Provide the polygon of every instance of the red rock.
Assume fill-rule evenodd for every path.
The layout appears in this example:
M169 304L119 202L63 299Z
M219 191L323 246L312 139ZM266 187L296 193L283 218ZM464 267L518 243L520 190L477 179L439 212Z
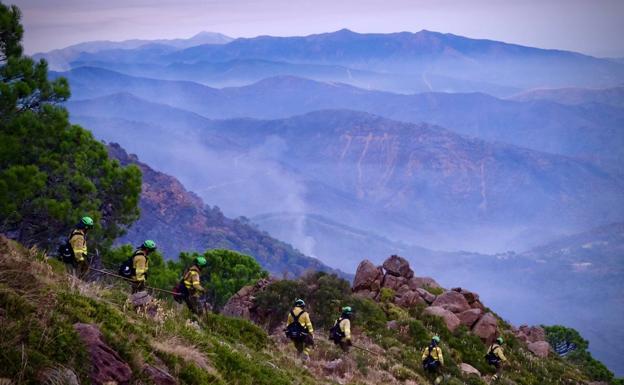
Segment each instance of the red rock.
M520 325L519 332L527 336L527 342L532 342L545 341L546 337L545 332L543 328L538 326L532 326L530 327L526 325Z
M166 370L153 366L146 364L143 367L143 373L151 380L154 385L178 385L178 381L170 374Z
M481 374L477 369L470 365L466 363L461 363L460 365L460 369L463 374L469 375L473 375L473 374L479 377L481 376Z
M462 294L454 291L448 291L438 296L432 304L434 306L439 306L444 308L455 313L460 313L467 310L471 308L470 306Z
M458 317L452 312L441 307L435 306L430 306L425 309L423 313L436 316L443 318L444 321L449 331L453 332L460 325L460 321Z
M412 277L409 281L410 289L415 290L418 288L427 288L425 287L434 288L441 288L441 287L433 278L427 277Z
M539 357L544 358L548 356L551 350L550 344L548 342L544 341L535 341L537 342L532 342L527 345L528 349L535 355Z
M412 291L407 284L403 284L396 290L396 294L399 296L400 296L408 292Z
M491 313L486 313L477 321L473 327L472 332L476 335L480 337L486 344L491 344L497 336L497 320L495 316Z
M419 294L428 304L432 304L435 301L436 297L435 295L426 290L422 288L419 288L415 289Z
M465 311L458 314L458 317L463 325L465 325L469 328L471 328L481 316L483 312L479 309L469 309Z
M408 291L399 296L395 298L395 304L399 306L406 307L410 307L414 306L418 304L426 304L425 300L421 298L421 297L417 292L413 291Z
M128 364L123 361L117 352L104 342L103 336L98 327L92 324L77 323L73 325L81 340L85 345L90 358L91 368L90 375L91 383L97 385L102 385L110 382L114 382L120 385L124 385L129 384L132 378L132 372Z
M481 302L481 301L477 299L472 303L470 304L471 308L474 308L479 309L483 311L485 311L485 307Z
M405 259L397 255L393 255L384 261L382 266L386 270L387 274L403 277L409 279L415 275L409 265L409 262Z
M381 280L382 276L380 271L371 261L367 260L363 260L358 266L354 280L353 287L353 291L356 292L362 290L372 290L374 282Z
M454 288L450 290L455 291L461 293L466 299L469 304L471 304L476 301L480 299L478 294L462 288L458 287L459 288Z
M388 274L386 274L382 282L382 287L392 289L396 291L408 281L403 277L396 276Z

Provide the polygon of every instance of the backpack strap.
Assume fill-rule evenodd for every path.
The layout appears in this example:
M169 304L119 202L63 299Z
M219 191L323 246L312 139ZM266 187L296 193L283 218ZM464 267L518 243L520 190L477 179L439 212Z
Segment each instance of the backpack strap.
M303 309L299 314L295 315L293 310L290 311L292 317L294 318L293 322L299 322L299 318L301 317L304 312Z

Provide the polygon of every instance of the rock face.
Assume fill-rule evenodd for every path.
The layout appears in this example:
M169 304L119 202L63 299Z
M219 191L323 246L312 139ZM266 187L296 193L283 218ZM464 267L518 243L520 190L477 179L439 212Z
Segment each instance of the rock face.
M242 288L230 298L221 311L223 315L234 317L243 318L248 320L257 321L258 319L255 313L255 307L254 300L256 294L262 291L273 281L270 279L262 279L252 286L246 286Z
M154 385L178 385L177 380L166 371L155 366L150 365L146 364L143 367L143 373L151 380Z
M480 337L486 344L491 344L497 336L497 319L493 314L488 312L476 322L472 329L473 333Z
M479 300L479 296L478 294L462 288L454 288L450 290L460 293L461 294L462 294L469 304L473 304L474 302Z
M429 304L431 304L435 301L436 297L435 295L426 290L422 288L417 288L416 290L423 299Z
M471 327L478 321L481 316L483 312L479 309L470 309L460 313L457 315L460 320L461 323L469 328L473 328Z
M383 273L372 262L368 260L363 260L358 266L355 276L353 284L353 291L369 290L374 291L375 283L378 282L380 283L382 278Z
M533 326L521 325L517 334L520 339L524 339L519 336L523 335L527 337L525 342L532 342L545 341L546 337L545 332L543 328L538 326Z
M460 313L470 309L470 306L462 294L455 291L448 291L438 296L432 304L433 306L437 306L442 307L454 313Z
M548 356L551 350L550 345L548 342L544 341L535 341L537 342L532 342L527 345L528 349L535 355L539 357L544 358Z
M132 378L132 372L128 364L123 361L116 351L109 347L103 340L103 336L97 326L91 324L75 323L74 328L85 345L89 354L91 363L91 369L90 376L92 384L101 385L112 382L122 385L129 384Z
M423 298L415 291L408 291L403 294L395 298L395 303L400 306L405 307L411 307L415 305L420 304L426 305L427 304Z
M437 316L443 318L444 321L448 329L452 332L461 324L460 320L455 314L448 310L441 307L435 306L430 306L424 310L424 314L427 314Z
M410 279L410 287L414 290L418 288L424 288L428 287L433 288L441 288L441 287L433 278L427 277L414 277Z
M393 255L385 261L382 266L388 274L399 277L403 277L409 279L413 277L414 273L410 267L408 261L401 257L396 255Z
M481 374L477 369L470 365L466 363L461 363L460 365L460 369L462 372L463 373L469 375L473 374L480 377L482 375Z

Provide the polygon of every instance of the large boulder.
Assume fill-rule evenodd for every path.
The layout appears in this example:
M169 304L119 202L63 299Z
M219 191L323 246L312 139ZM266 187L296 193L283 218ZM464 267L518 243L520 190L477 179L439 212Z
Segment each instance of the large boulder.
M535 355L539 357L544 358L548 356L551 350L550 344L548 342L544 341L535 341L537 342L532 342L527 345L528 349Z
M403 277L409 279L413 277L414 273L410 267L409 262L405 259L397 255L393 255L385 260L382 266L386 271L390 275Z
M477 369L470 365L466 363L461 363L460 365L460 369L462 373L462 374L469 375L475 375L479 377L481 376L481 374Z
M403 293L395 298L395 304L399 306L406 307L411 307L420 304L426 305L426 303L417 292L413 291L408 291Z
M407 279L403 277L386 274L383 280L382 285L383 288L389 288L395 290L395 292L399 290L405 284L409 290L409 286L406 285Z
M435 301L436 297L435 295L426 290L422 288L415 288L416 292L418 292L421 297L429 304L431 304Z
M144 364L143 369L143 374L148 378L149 378L154 385L178 385L178 381L164 368L153 366L148 364Z
M418 288L441 288L441 287L433 278L427 277L412 277L409 281L410 289L414 290Z
M449 331L453 332L460 324L460 320L455 314L448 310L438 306L431 306L424 309L423 313L443 318L444 321Z
M545 330L541 327L537 326L533 326L521 325L519 329L519 334L525 334L527 342L532 342L545 341L546 337Z
M463 312L462 312L457 315L463 325L465 325L469 328L473 328L472 327L481 316L483 312L479 309L469 309Z
M273 281L270 279L261 279L254 285L249 285L242 288L227 301L221 312L224 315L232 317L242 318L254 321L258 319L253 312L256 307L254 302L256 294L262 291Z
M475 324L472 329L473 333L478 336L487 344L491 344L497 336L497 325L498 323L496 317L492 313L488 312L479 319Z
M434 306L439 306L444 308L455 313L460 313L467 310L471 308L469 304L466 300L462 294L455 291L448 291L438 296L432 304Z
M476 300L470 304L471 308L480 309L480 310L485 311L485 307L479 299Z
M355 276L352 290L355 292L362 290L368 290L375 291L375 286L377 286L376 290L379 290L379 284L383 276L382 271L377 267L369 260L363 260L358 266Z
M459 288L454 288L450 290L455 291L461 293L465 298L469 304L471 304L480 299L478 294L462 288L458 287Z
M132 372L127 363L122 360L118 353L105 343L103 336L97 326L92 324L76 323L73 326L85 346L90 358L91 367L90 374L91 383L97 385L102 385L113 382L122 385L129 384L132 378Z

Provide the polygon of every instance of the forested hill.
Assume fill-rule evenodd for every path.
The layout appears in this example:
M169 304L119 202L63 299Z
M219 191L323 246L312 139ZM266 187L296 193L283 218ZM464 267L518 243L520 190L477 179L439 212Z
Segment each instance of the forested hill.
M122 165L136 164L143 174L143 187L140 199L141 217L117 243L139 244L144 239L154 239L167 259L173 259L182 251L202 251L213 248L222 248L234 250L253 256L265 269L277 276L285 274L298 276L307 270L317 270L336 273L345 277L344 273L330 268L319 261L303 254L288 244L275 239L265 232L259 230L243 218L233 219L224 216L218 207L206 206L200 197L189 191L174 177L157 171L139 161L135 155L129 155L120 145L113 143L108 146L109 154L112 158L118 159Z

